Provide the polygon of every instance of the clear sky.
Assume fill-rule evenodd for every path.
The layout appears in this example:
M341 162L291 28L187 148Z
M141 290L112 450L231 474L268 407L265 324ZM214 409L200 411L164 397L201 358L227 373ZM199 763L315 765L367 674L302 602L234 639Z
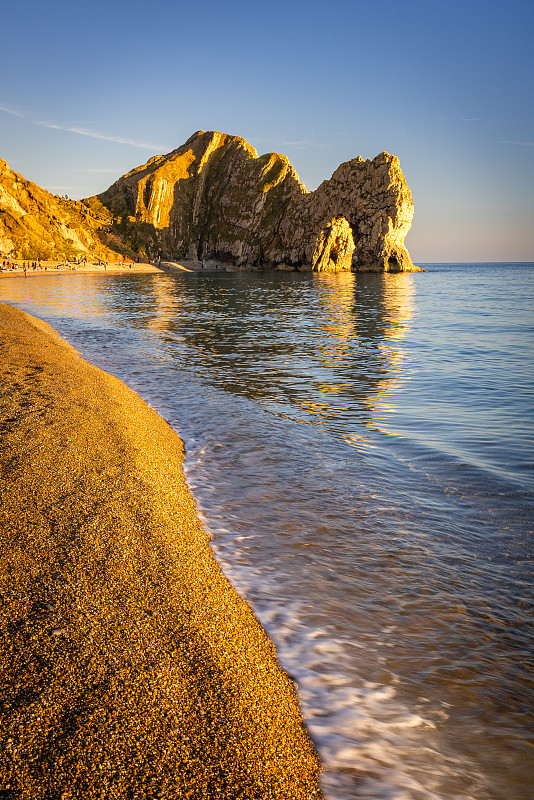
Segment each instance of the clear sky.
M103 191L120 175L155 155L177 148L196 130L217 130L242 136L261 153L276 151L288 156L308 189L314 189L342 162L359 155L368 159L385 150L398 156L415 201L415 218L406 242L414 262L534 260L534 3L530 0L406 0L397 3L390 0L273 0L264 4L240 0L95 0L77 3L68 0L28 1L3 5L0 53L0 154L16 172L52 191L77 198Z

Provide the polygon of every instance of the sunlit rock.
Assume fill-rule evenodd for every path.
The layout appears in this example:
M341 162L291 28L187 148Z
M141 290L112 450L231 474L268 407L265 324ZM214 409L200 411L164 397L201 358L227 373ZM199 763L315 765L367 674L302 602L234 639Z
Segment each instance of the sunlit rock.
M352 257L355 247L352 230L347 220L340 216L334 218L319 234L312 261L312 269L316 271L324 271L335 272L345 270L351 270L352 262Z
M271 153L261 156L242 138L222 133L198 131L182 146L165 156L157 156L123 176L105 192L86 201L94 210L110 213L129 246L135 251L166 259L214 259L241 269L268 269L279 268L368 271L399 271L415 269L403 242L413 216L412 198L396 157L383 152L372 160L354 159L344 163L313 192L307 192L286 156Z
M104 241L106 237L102 230L104 222L90 213L81 203L51 194L37 185L11 170L6 162L0 159L0 256L26 259L57 258L90 254L100 257L116 257L115 249L107 247Z

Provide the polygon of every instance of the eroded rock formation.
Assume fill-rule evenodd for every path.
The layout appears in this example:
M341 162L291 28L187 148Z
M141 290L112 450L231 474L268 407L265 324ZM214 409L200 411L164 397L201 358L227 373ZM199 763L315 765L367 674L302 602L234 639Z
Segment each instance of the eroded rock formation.
M10 169L7 163L0 159L0 257L36 258L53 258L90 253L95 256L105 257L109 255L116 257L116 252L105 245L98 229L102 227L101 221L85 211L82 204L55 196Z
M165 156L157 156L122 177L105 192L86 201L95 211L110 211L123 235L134 250L165 259L214 259L243 268L282 268L369 271L398 271L415 269L403 242L413 217L413 202L397 158L384 152L372 160L356 158L344 163L313 192L307 192L287 158L279 154L259 155L244 139L222 133L198 131L182 146Z
M354 240L351 227L345 217L340 216L334 218L319 235L312 260L312 269L318 271L334 271L351 270L352 256L355 249Z

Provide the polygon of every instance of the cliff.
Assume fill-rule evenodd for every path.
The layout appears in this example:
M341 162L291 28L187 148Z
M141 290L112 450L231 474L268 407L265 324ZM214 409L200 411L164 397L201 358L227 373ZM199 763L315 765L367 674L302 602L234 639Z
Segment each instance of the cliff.
M106 192L85 201L96 213L110 213L131 248L145 254L166 259L215 259L245 269L291 268L336 271L399 271L415 269L404 245L404 238L410 227L413 214L412 198L396 157L384 152L371 160L356 158L344 163L313 192L307 192L286 156L271 153L261 156L242 138L221 133L198 131L183 145L165 156L156 156L116 181Z
M82 204L55 196L11 170L6 162L0 159L0 257L16 257L25 259L56 258L90 253L96 257L117 256L113 248L106 245L107 233L98 229L104 227L110 216L98 217Z

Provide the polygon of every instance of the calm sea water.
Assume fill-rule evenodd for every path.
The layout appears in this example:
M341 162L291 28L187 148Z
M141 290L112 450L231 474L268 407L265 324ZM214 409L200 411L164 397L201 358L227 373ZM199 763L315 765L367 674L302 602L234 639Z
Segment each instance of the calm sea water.
M326 765L323 790L330 800L357 798L384 800L530 800L534 791L533 572L533 424L534 264L433 265L425 275L264 274L48 275L0 280L0 297L48 321L89 360L125 380L174 426L186 443L188 479L221 566L275 640L281 662L297 681L306 722Z

